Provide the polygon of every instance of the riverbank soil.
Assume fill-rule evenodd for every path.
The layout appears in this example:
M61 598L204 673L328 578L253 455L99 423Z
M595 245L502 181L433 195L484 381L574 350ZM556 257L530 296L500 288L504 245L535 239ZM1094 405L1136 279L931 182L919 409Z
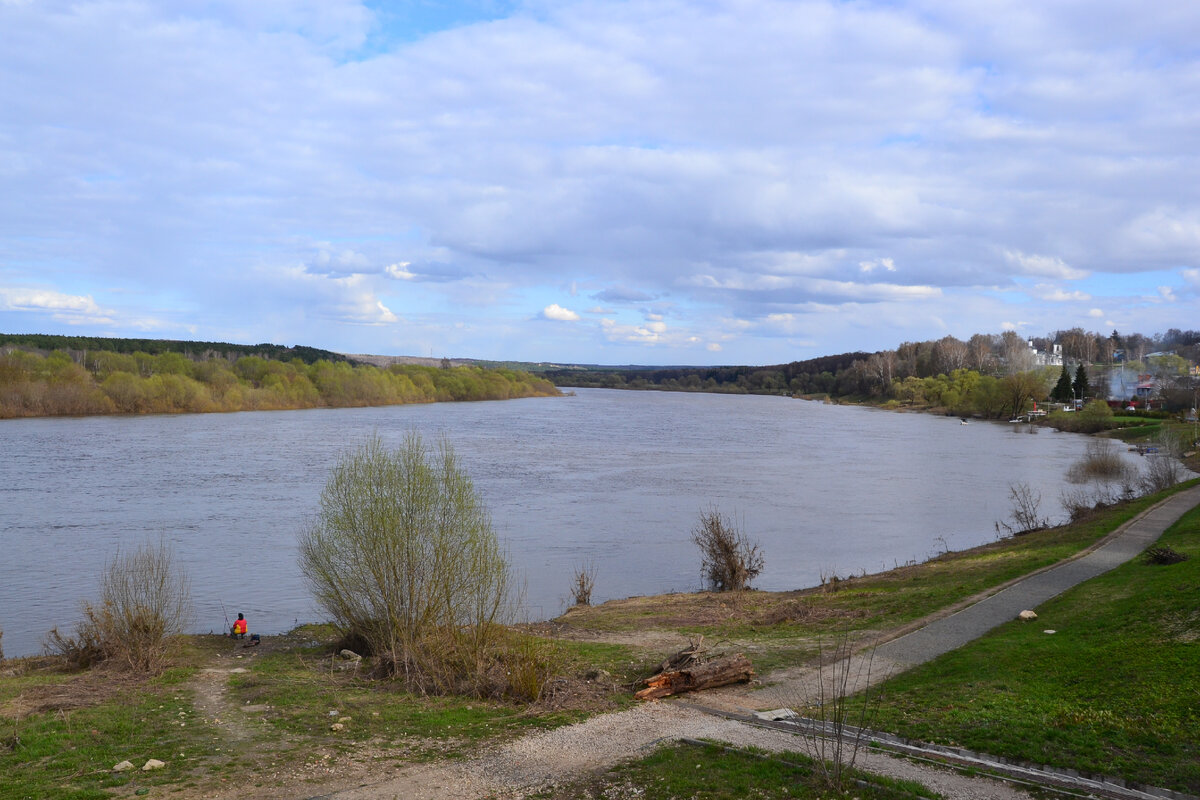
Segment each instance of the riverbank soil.
M527 628L558 648L563 668L537 704L412 695L395 682L368 679L365 662L339 657L327 626L306 626L252 648L221 636L190 636L171 668L152 678L96 671L67 673L46 659L18 659L0 664L0 797L288 797L389 798L395 796L560 796L554 787L573 785L566 797L599 797L615 785L649 790L670 771L666 765L614 774L613 783L571 782L647 756L661 739L712 737L775 751L797 750L795 736L762 732L673 703L634 704L631 690L665 658L687 645L700 644L711 654L746 652L763 684L785 685L834 640L853 644L894 637L1089 547L1153 503L1155 498L1103 510L1079 524L1009 539L876 575L829 576L820 587L779 593L681 594L624 600L569 611L559 619ZM1120 639L1148 659L1115 672L1124 682L1086 671L1072 677L1081 692L1101 686L1103 700L1085 704L1047 700L1063 650L1047 653L1047 685L1033 690L1035 675L984 673L988 656L885 692L897 702L880 709L880 721L926 738L967 742L976 718L978 735L1018 741L1040 713L1052 713L1064 732L1092 725L1091 739L1068 736L1047 752L1066 767L1092 757L1112 725L1119 725L1152 775L1163 775L1181 755L1194 756L1195 720L1164 709L1179 697L1176 683L1150 680L1155 699L1133 692L1144 676L1185 672L1177 661L1196 645L1193 593L1200 580L1172 565L1147 583L1119 570L1105 591L1127 605L1106 606L1089 595L1093 617L1075 622L1054 610L1054 624L1063 634L1033 636L1033 627L1017 628L1017 654L1075 647L1105 665L1120 656L1070 632L1124 630L1140 608L1155 609L1137 639ZM925 699L920 686L953 684L965 697ZM1011 703L970 704L976 686ZM1148 592L1192 604L1187 611L1143 597ZM159 771L140 771L152 757L166 763ZM127 759L138 769L113 773L113 766ZM1199 549L1186 537L1176 542L1183 552ZM1185 742L1175 751L1161 744L1168 737ZM695 762L724 770L707 754ZM971 796L965 788L944 791L949 796ZM752 703L756 687L738 691ZM1170 647L1148 646L1154 635ZM941 771L920 778L927 786ZM974 796L998 797L992 788Z

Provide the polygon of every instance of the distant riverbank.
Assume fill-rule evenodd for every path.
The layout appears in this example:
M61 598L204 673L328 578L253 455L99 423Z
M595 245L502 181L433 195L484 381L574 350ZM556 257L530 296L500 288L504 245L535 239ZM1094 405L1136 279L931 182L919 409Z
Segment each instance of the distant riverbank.
M297 359L282 361L247 355L232 361L219 356L194 359L173 351L159 354L56 350L48 354L15 349L0 353L0 418L126 414L192 413L366 407L437 402L499 400L562 394L547 380L522 371L465 366L441 368L399 363L386 368L321 359L309 364Z

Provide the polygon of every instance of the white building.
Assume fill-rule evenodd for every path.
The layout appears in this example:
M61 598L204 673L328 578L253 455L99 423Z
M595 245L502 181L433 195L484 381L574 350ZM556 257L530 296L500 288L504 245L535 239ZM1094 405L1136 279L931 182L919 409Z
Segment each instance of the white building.
M1034 355L1034 359L1037 366L1063 366L1062 346L1059 344L1052 344L1052 352L1038 351L1035 347L1032 339L1030 339L1027 344Z

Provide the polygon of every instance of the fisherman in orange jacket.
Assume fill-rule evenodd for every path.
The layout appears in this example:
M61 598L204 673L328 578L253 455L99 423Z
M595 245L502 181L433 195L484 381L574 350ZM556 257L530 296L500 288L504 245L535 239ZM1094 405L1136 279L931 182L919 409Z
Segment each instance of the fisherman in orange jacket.
M247 622L242 613L239 612L236 620L231 629L231 636L237 638L244 638L247 632Z

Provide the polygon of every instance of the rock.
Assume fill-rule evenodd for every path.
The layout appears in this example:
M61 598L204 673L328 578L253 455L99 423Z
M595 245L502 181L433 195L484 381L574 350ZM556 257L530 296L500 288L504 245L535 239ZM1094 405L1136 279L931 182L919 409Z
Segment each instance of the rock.
M1019 613L1018 618L1023 621L1029 621L1036 620L1038 616L1035 611L1029 610L1024 610Z
M147 761L142 768L142 771L150 771L160 769L166 766L164 762L153 758Z
M339 654L342 659L349 661L362 661L362 656L349 649L342 649Z
M336 722L330 725L330 730L335 732L340 731L345 729L345 725L340 722Z
M136 768L132 762L125 760L115 765L112 769L113 772L121 772Z
M1047 630L1043 630L1044 634L1055 634L1057 630L1051 629L1045 629Z
M339 718L338 722L341 723L348 723L352 721L352 717L348 716L344 716L344 717Z

